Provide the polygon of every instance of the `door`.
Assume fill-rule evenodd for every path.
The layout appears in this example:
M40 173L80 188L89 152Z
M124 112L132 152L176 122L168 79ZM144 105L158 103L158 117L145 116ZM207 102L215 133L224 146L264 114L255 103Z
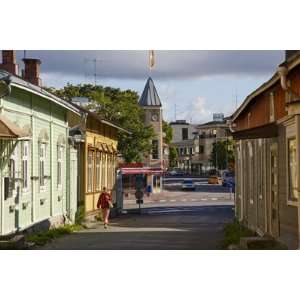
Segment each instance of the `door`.
M270 161L270 215L269 213L270 221L271 233L273 237L278 237L279 235L279 213L278 192L278 147L277 143L273 143L271 146Z

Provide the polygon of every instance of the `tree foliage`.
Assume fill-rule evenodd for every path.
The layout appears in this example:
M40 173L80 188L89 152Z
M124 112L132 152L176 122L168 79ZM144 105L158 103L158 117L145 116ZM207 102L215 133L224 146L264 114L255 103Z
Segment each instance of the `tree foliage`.
M230 164L231 166L234 162L234 158L233 145L232 141L226 140L228 141L217 141L219 142L213 144L213 147L210 160L215 169L222 170L227 169Z
M73 97L86 97L92 100L88 108L94 110L101 117L115 123L131 132L131 136L119 131L118 138L118 149L123 156L126 162L138 162L142 160L143 155L148 155L151 150L151 140L154 136L154 132L151 126L144 126L144 111L138 104L139 96L137 92L130 90L121 90L117 88L99 86L95 86L90 84L77 85L68 84L63 89L47 88L47 90L70 102Z

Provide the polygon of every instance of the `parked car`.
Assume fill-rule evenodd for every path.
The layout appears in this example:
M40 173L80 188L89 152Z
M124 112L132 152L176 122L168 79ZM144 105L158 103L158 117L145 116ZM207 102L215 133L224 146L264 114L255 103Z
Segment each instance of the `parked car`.
M234 172L226 171L228 172L224 172L222 176L222 185L225 187L230 187L235 186L235 179Z
M181 170L173 170L169 172L169 175L172 176L184 176L184 172Z
M185 179L184 181L183 179L182 188L184 190L195 190L196 188L195 184L194 183L191 179Z
M208 179L208 184L220 184L222 183L222 179L219 177L215 175L214 176L210 176Z

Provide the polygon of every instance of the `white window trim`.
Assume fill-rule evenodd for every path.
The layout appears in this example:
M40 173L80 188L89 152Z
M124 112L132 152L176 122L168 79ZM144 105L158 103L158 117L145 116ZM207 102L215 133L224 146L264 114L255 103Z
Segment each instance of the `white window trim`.
M23 183L22 186L22 193L28 193L30 189L30 173L29 169L30 159L29 150L30 148L29 143L28 141L24 141L22 142L21 157L21 164L22 178L24 182L23 173L23 162L26 161L27 161L27 187L23 187ZM27 152L25 156L24 152L25 154L25 147L27 148Z
M46 187L45 172L46 153L46 145L48 145L44 142L40 142L39 145L39 188L40 192L42 192L46 191ZM43 172L44 170L43 177L44 175L43 181L44 185L41 185L41 163L43 160ZM43 147L44 149L44 154L45 155L41 156L41 151Z
M290 173L289 156L289 140L291 140L295 139L296 143L296 148L297 146L297 139L295 135L291 135L286 137L286 157L287 173L287 177L286 175L287 181L287 204L293 206L298 206L298 199L296 199L292 200L290 197L290 189L289 191L290 186L289 171ZM296 149L296 169L298 173L298 177L299 175L299 173L297 163L297 147Z
M63 182L63 164L64 150L64 146L62 144L58 144L57 147L57 188L60 190L62 190ZM58 163L60 163L60 184L58 181Z

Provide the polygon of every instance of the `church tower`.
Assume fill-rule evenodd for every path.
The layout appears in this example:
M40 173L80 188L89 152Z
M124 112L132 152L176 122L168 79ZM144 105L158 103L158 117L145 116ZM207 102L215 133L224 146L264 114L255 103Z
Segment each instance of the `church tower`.
M149 156L144 158L144 165L147 167L162 169L163 167L163 142L162 119L162 105L153 81L150 76L147 81L139 102L139 105L144 109L145 113L145 125L147 126L151 125L155 133L155 137L151 140L152 146L152 150ZM153 191L160 191L161 183L161 176L149 176L152 182L148 182L153 186Z

